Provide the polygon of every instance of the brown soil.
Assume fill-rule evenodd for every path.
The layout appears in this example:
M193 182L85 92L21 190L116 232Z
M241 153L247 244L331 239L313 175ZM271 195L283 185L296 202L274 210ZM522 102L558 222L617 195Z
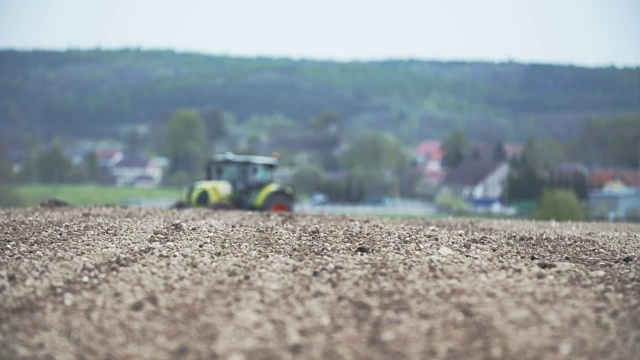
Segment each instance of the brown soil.
M113 359L130 358L283 359L506 358L528 359L583 358L637 358L640 349L640 225L476 220L425 220L228 212L63 207L0 211L0 358Z

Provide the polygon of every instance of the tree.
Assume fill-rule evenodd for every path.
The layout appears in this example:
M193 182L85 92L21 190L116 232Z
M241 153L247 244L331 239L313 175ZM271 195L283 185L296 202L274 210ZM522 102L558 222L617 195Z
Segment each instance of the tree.
M458 165L463 161L468 152L470 147L468 139L465 133L461 129L456 129L449 133L442 141L443 161L443 165L450 168L456 167Z
M0 143L0 207L9 206L17 206L21 205L21 199L17 196L13 190L13 183L14 179L12 165L6 146Z
M134 157L138 157L141 151L144 144L144 140L141 134L135 129L131 129L124 135L125 149L127 154Z
M520 156L522 157L512 159L510 163L510 168L508 178L508 186L506 202L517 200L533 200L538 198L542 192L544 181L542 175L533 165L526 156Z
M577 196L573 190L562 188L545 189L540 199L539 205L532 215L533 219L542 220L571 221L583 221L584 215Z
M202 112L202 117L205 133L205 138L207 146L207 151L214 154L219 141L228 135L228 126L227 121L225 118L225 114L219 109L215 107L211 107Z
M590 165L637 167L640 161L640 154L639 150L640 142L640 117L636 115L622 117L611 120L594 120L590 121L585 125L575 141L570 147L571 153L574 158L585 162Z
M320 191L327 180L326 172L319 166L311 164L306 164L296 169L291 179L291 184L298 194L309 194L314 191Z
M204 138L202 134L203 125L201 118L197 111L183 109L175 112L168 121L165 130L165 150L170 161L168 172L168 177L182 171L191 177L195 176L200 172L203 166L204 154Z
M401 145L395 137L389 133L367 132L354 142L341 160L343 169L347 172L352 184L350 186L351 190L361 193L360 189L353 188L362 186L362 180L368 192L380 192L395 196L399 194L400 176L408 169L409 158Z
M96 156L95 151L90 151L85 157L83 161L82 166L84 167L87 178L88 181L94 183L98 183L102 181L102 175L98 160Z
M494 146L493 159L495 161L503 161L507 160L507 156L504 143L501 141L497 141Z
M69 175L73 167L71 159L65 156L60 140L54 140L47 151L46 151L37 157L36 166L39 181L43 183L62 183L68 180Z
M529 163L538 171L542 172L560 163L566 159L566 153L561 143L553 139L541 139L543 140L529 138L525 145L522 156L526 158Z
M337 133L340 129L341 116L338 112L334 111L326 111L313 118L309 121L307 125L309 129L316 132L331 133Z
M12 183L14 179L12 164L7 147L0 142L0 184Z

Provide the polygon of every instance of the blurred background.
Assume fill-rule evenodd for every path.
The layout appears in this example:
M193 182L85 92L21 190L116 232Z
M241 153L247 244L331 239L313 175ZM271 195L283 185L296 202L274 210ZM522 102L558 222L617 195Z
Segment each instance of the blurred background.
M4 0L0 2L0 206L33 206L50 197L78 205L97 204L167 206L180 197L184 186L204 176L204 162L215 153L263 155L281 154L276 179L295 188L298 212L427 216L510 216L565 220L640 221L640 21L640 3L634 0L544 1L293 1L148 1Z

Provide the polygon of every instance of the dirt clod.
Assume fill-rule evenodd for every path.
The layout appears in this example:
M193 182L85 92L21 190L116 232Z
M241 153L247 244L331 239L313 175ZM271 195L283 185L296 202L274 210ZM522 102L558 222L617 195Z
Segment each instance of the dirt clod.
M549 269L556 268L557 265L553 263L541 262L537 264L541 269Z
M39 207L44 208L54 208L65 207L69 207L70 205L69 203L59 199L53 198L49 198L45 200L41 202L40 201Z

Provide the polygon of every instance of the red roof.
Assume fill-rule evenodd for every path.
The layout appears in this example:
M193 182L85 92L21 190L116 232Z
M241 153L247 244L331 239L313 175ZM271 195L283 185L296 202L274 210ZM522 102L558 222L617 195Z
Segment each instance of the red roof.
M506 154L509 159L513 158L515 156L520 156L522 153L524 149L524 144L518 143L505 143L504 147L505 151Z
M609 181L618 180L627 186L632 187L640 186L640 175L637 169L606 169L604 170L597 170L591 173L591 174L587 179L587 186L590 188L603 188Z
M591 174L587 180L587 186L591 188L603 188L609 181L618 180L627 186L634 187L640 185L640 175L636 169L606 169L604 170L597 170L591 173Z
M103 158L111 158L120 152L120 150L116 149L98 149L96 150L95 151L95 155L98 159Z
M414 152L416 156L417 155L428 159L434 161L441 161L443 156L441 148L441 140L427 140L420 143L416 148Z

